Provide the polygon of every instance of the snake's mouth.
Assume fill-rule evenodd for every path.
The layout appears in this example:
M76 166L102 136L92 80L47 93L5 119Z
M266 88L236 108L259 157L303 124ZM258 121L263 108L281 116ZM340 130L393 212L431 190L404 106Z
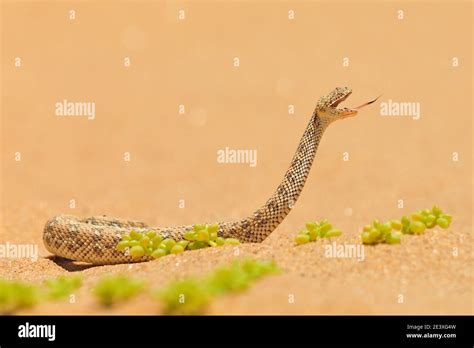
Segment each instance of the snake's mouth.
M353 92L348 92L340 98L334 101L330 106L331 107L336 109L339 115L341 115L343 119L344 118L354 116L357 114L358 110L354 108L350 108L346 107L342 108L337 108L337 106L348 98L352 93Z
M337 107L340 103L346 100L352 93L353 92L349 92L337 100L333 102L330 106L336 108L338 112L341 116L343 118L355 116L357 115L359 109L360 109L375 102L380 96L355 108L347 108L349 107L337 108Z

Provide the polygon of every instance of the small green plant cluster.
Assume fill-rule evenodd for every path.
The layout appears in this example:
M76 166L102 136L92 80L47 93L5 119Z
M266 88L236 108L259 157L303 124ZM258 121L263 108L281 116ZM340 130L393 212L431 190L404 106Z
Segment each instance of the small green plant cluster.
M37 287L33 285L15 281L0 280L0 314L6 314L11 313L18 310L31 307L35 305L39 300L39 292Z
M202 313L205 308L207 307L211 300L212 294L209 290L206 283L193 278L189 278L183 280L172 282L167 287L156 294L156 296L164 305L164 310L166 314L184 314L189 315Z
M68 277L64 276L61 276L55 279L46 280L44 283L47 290L47 297L53 300L57 300L62 299L67 297L82 285L82 281L81 277L77 276Z
M305 229L300 230L297 236L295 237L295 241L298 245L305 244L311 241L315 241L320 238L326 238L337 237L341 235L342 231L338 229L333 228L332 224L326 219L319 222L315 221L306 223Z
M382 243L397 244L401 242L401 234L422 234L428 228L432 228L437 225L444 229L448 228L452 220L451 215L443 213L439 207L435 206L431 209L424 209L411 214L411 219L404 215L400 220L393 220L383 223L377 220L373 221L372 225L368 225L364 226L361 236L362 242L370 245Z
M127 249L133 258L139 258L145 256L150 256L156 259L169 254L178 254L188 250L194 250L203 248L220 246L225 244L234 245L240 244L240 241L234 238L226 238L218 237L218 224L211 225L194 225L193 229L184 233L184 240L176 241L171 238L164 239L154 231L149 231L144 233L140 233L133 230L129 233L122 236L122 240L116 246L117 250L125 252Z
M105 307L110 307L116 304L116 303L125 301L135 296L146 287L143 281L130 278L124 275L118 275L116 276L108 276L99 280L93 290L95 295L99 301L99 303Z
M374 220L372 225L365 225L362 232L361 237L364 244L377 244L379 243L396 244L400 243L401 239L401 234L400 230L402 226L399 220L392 220L388 222L382 223L378 220Z
M192 250L204 248L209 247L215 247L225 245L236 245L241 244L239 240L235 238L224 238L218 236L218 224L214 224L210 225L194 225L192 230L188 231L184 233L184 240L190 243L186 244L187 249Z
M411 220L405 216L400 219L403 225L402 229L402 233L407 234L420 234L424 232L426 228L432 228L437 225L446 230L450 225L452 221L452 216L443 212L438 206L433 206L433 209L427 209L421 210L411 214Z
M48 300L57 300L62 299L68 296L81 286L82 282L80 276L69 277L61 276L55 279L46 280L43 284L43 286L39 286L17 281L12 281L0 280L0 313L9 313L26 308L30 308L41 301Z
M157 293L157 298L164 303L166 313L191 314L198 314L203 312L208 305L211 299L215 296L246 289L253 281L267 274L279 271L274 262L249 260L243 261L235 261L228 267L219 268L207 277L201 280L190 278L184 280L172 282L164 289Z
M271 273L276 273L278 270L274 261L260 261L249 259L241 261L234 261L230 266L217 268L207 279L208 286L211 288L213 293L220 294L228 292L244 290L248 288L251 283L265 275Z
M229 267L218 268L209 276L201 280L192 278L171 283L166 289L159 292L157 296L164 301L167 312L172 313L176 312L190 314L199 313L210 301L212 296L245 289L255 280L268 273L277 271L276 265L272 262L266 262L250 260L236 261ZM83 284L79 276L71 277L61 276L55 279L46 280L41 287L23 282L0 280L0 314L11 313L18 310L31 307L43 300L58 300L66 297ZM145 282L124 275L102 277L93 288L93 293L102 306L110 308L116 304L133 298L146 288Z

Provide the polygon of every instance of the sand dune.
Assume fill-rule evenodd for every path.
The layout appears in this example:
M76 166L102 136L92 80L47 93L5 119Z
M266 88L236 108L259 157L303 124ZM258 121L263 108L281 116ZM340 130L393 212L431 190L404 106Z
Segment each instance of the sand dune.
M78 18L72 23L68 18L69 4L5 3L3 8L1 206L0 243L37 244L40 258L36 262L20 259L0 259L0 277L37 283L62 274L81 274L85 283L74 304L43 304L25 313L46 314L92 314L101 313L160 314L159 305L143 297L107 312L96 306L89 289L101 275L123 272L145 277L157 288L174 278L201 274L234 258L232 248L202 250L164 258L145 264L87 267L52 259L42 244L42 230L46 220L57 214L108 215L145 221L160 226L219 221L244 217L265 202L283 177L318 98L340 84L352 86L354 93L343 105L358 105L382 93L381 99L354 118L336 122L326 131L304 191L287 219L260 245L242 245L240 257L275 259L283 272L258 281L249 291L216 299L208 314L445 314L472 313L472 104L472 52L466 42L472 42L470 3L425 5L413 3L404 4L406 19L397 19L398 4L365 3L340 5L307 2L291 3L296 13L295 21L288 21L288 5L246 2L186 4L186 21L177 21L178 4L123 3L114 6L86 1L74 5ZM455 218L449 230L430 230L421 236L406 236L400 245L365 247L365 261L324 257L325 240L295 248L293 236L309 220L327 218L345 232L336 243L359 244L359 228L375 219L395 218L437 203ZM95 118L56 116L54 105L65 100L96 103ZM420 104L420 118L380 116L381 102L414 102ZM217 151L227 148L257 150L257 164L217 163ZM22 67L13 66L14 57L21 57ZM452 57L459 57L460 66L452 67ZM131 66L124 67L124 58L130 57ZM343 57L349 57L350 66L343 66ZM446 18L458 18L445 26ZM123 161L127 152L131 161Z

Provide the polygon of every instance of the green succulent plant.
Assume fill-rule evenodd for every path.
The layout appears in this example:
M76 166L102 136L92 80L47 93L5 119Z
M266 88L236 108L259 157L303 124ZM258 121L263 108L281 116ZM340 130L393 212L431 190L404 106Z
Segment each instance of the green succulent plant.
M117 244L116 249L123 252L128 252L134 258L139 258L145 256L150 256L156 259L171 254L178 254L188 250L195 250L210 247L215 247L223 245L236 245L240 244L240 240L233 238L224 238L218 236L218 224L210 225L194 225L192 230L186 231L183 236L183 240L177 241L171 238L164 239L154 231L150 231L142 233L133 230L122 236L122 240Z

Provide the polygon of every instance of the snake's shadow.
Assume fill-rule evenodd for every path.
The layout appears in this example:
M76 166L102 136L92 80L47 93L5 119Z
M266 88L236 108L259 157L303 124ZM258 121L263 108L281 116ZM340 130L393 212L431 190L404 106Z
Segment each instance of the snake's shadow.
M63 269L70 272L78 272L91 268L96 267L99 265L95 265L81 262L74 261L56 256L48 256L47 258Z

